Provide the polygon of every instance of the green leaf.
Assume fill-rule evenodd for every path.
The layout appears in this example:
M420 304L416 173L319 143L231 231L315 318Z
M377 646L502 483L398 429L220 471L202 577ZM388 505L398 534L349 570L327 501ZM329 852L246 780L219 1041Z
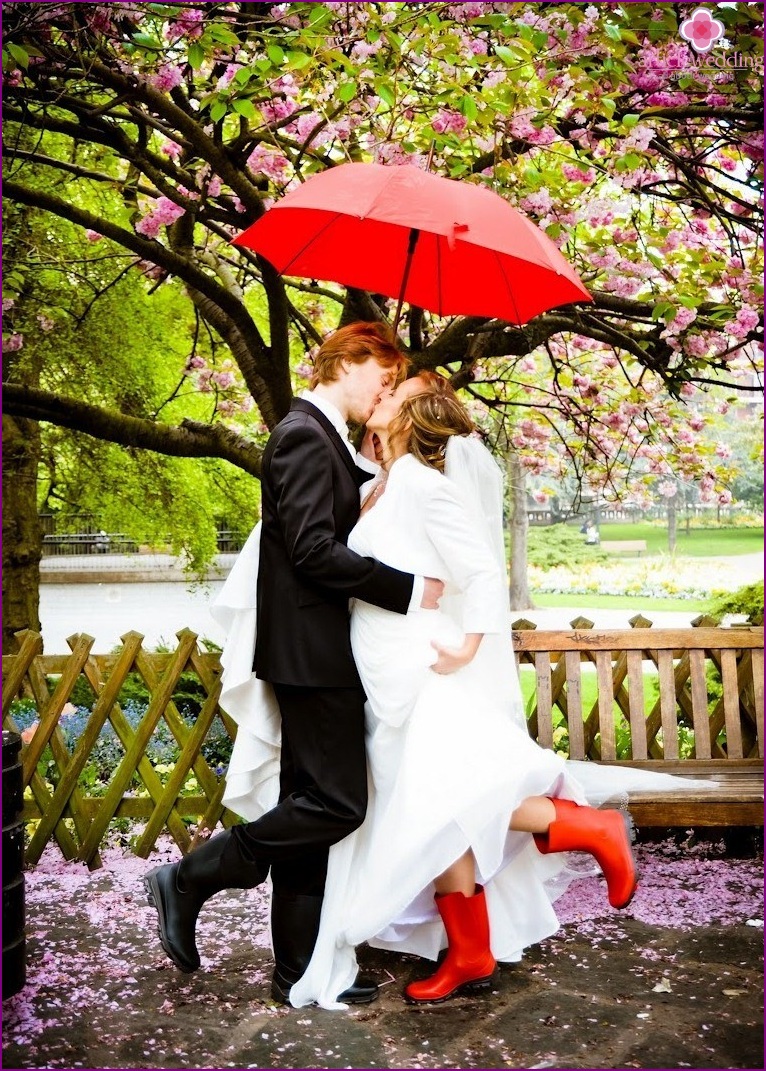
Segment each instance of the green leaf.
M496 45L494 49L496 55L502 62L508 66L515 64L516 60L514 54L509 47L502 45Z
M622 126L628 131L634 128L640 120L640 113L629 113L622 117Z
M256 117L256 111L252 102L250 99L245 98L235 100L232 105L234 111L246 118L253 119Z
M285 61L285 54L282 48L275 44L269 44L266 49L266 53L274 66L282 66Z
M235 72L233 80L237 85L244 85L253 77L254 73L250 68L241 68Z
M213 122L217 122L223 118L228 112L227 104L220 100L213 104L210 110L210 116Z
M680 294L677 298L680 304L689 309L696 309L698 305L698 299L690 295Z
M137 45L143 47L156 49L160 47L160 43L157 38L149 34L138 32L131 35L132 41Z
M17 64L25 69L29 66L29 56L25 49L13 43L8 42L7 50L15 62Z
M199 69L204 61L205 57L205 53L203 48L198 42L194 42L189 46L188 53L188 61L193 69Z
M305 53L296 51L289 51L287 55L288 61L288 65L293 69L300 70L311 64L313 61L313 57Z
M357 92L357 85L353 82L347 82L340 85L335 95L343 102L348 102L353 99Z
M616 109L616 105L614 100L607 98L602 98L599 103L600 106L606 114L608 118L612 117Z
M374 84L376 93L384 103L391 107L393 107L395 100L394 94L389 85L381 80L376 80Z
M462 99L460 106L460 109L463 115L470 121L475 120L478 114L478 108L473 96L466 94Z
M622 38L620 27L612 23L606 23L606 30L607 36L616 41L620 41Z

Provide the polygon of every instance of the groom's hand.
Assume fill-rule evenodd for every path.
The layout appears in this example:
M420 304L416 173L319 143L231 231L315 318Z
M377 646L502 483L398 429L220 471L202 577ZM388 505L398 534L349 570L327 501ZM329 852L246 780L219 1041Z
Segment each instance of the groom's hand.
M421 604L421 609L434 610L439 608L439 601L444 591L444 582L438 579L426 577L424 580L424 589Z

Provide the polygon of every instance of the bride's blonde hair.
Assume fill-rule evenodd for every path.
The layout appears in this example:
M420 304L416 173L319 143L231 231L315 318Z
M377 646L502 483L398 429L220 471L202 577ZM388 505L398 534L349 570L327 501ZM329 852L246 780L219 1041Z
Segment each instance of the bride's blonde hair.
M449 438L454 435L469 435L476 428L448 380L434 372L422 371L415 377L424 383L423 391L404 400L400 409L388 427L389 442L402 442L409 453L422 463L444 472L446 446Z

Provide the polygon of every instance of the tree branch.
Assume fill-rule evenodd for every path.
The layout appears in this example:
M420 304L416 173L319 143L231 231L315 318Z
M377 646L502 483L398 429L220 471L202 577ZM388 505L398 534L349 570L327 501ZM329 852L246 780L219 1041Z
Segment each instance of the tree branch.
M127 447L146 449L170 456L191 457L218 457L257 477L260 476L262 450L222 425L212 425L186 420L179 426L167 425L109 410L91 404L41 390L3 382L4 410L12 415L50 423Z

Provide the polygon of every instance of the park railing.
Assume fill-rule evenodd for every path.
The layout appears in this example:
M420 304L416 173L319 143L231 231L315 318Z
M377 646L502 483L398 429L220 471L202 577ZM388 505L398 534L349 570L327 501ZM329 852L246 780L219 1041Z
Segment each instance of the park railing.
M200 650L195 633L183 629L173 652L146 651L140 633L126 633L119 649L108 655L92 654L93 638L82 634L69 637L69 655L43 655L41 635L30 631L18 633L19 653L3 657L3 727L23 733L24 816L28 832L27 862L36 863L49 840L55 840L65 857L99 867L99 849L113 824L130 824L132 851L146 858L166 829L184 853L218 824L228 827L239 819L222 805L226 763L237 727L220 705L220 656ZM628 630L599 630L583 617L572 622L570 631L542 631L525 621L515 621L513 639L527 701L529 733L542 745L578 759L653 767L697 777L716 777L716 791L651 799L631 795L630 808L639 825L762 824L763 780L763 628L715 628L703 617L694 628L656 629L639 616Z

